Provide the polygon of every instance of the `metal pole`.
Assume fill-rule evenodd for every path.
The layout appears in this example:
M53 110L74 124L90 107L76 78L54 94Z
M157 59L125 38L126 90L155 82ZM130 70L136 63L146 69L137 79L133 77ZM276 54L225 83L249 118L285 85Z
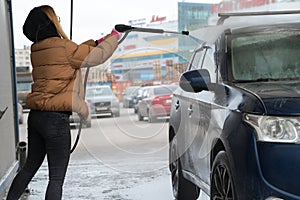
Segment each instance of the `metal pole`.
M18 143L18 151L17 149L19 160L19 167L18 171L20 171L24 166L26 162L27 158L27 143L24 141L22 141ZM24 191L23 193L26 194L30 194L30 190L28 186L27 186Z
M71 4L70 19L70 38L72 41L72 34L73 20L73 0L71 0Z
M20 169L18 170L22 169L25 164L27 156L27 151L26 153L27 147L27 143L23 141L21 141L20 143L19 141L18 148L19 155Z

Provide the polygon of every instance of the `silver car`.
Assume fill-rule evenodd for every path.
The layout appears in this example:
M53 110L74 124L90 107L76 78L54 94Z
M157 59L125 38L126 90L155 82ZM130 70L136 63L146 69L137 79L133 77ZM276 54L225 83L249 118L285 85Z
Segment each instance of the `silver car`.
M118 99L109 86L105 85L101 86L96 86L88 87L86 90L86 100L89 104L90 105L91 117L95 117L109 114L110 115L114 117L119 117L120 115L120 103Z

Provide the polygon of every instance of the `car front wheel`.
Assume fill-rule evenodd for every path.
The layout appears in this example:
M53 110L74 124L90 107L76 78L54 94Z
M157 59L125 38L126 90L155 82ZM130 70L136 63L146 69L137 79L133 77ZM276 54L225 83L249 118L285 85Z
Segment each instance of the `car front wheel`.
M213 165L211 177L211 199L230 200L236 200L235 190L233 180L230 169L229 164L228 158L225 152L221 150L217 155L213 163Z
M90 119L89 121L83 122L82 126L85 128L91 128L92 125Z
M140 112L139 109L137 112L138 116L138 120L141 121L143 121L143 117Z
M112 116L115 117L120 117L120 111L114 113L112 113Z

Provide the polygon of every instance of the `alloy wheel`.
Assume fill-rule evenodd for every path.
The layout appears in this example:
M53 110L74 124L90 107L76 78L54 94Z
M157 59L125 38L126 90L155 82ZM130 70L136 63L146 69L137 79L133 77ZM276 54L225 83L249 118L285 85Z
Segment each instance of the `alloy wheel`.
M228 162L227 158L225 153L224 152L225 155L221 155L223 156L218 158L220 159L214 164L212 175L211 186L211 199L216 200L235 200L235 194L231 175L228 164Z
M171 178L173 191L174 196L177 197L178 192L179 180L179 161L177 157L176 144L173 143L177 143L176 142L174 138L172 142L171 141L170 156L170 162L169 166L171 174Z

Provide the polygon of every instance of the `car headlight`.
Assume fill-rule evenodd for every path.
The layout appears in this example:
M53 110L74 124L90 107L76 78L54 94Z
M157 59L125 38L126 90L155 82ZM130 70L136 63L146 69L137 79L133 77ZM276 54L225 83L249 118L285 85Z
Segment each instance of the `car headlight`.
M265 116L249 114L245 114L244 119L244 121L254 127L257 133L258 138L256 138L260 141L271 142L294 143L300 143L300 117L287 117L269 116Z

